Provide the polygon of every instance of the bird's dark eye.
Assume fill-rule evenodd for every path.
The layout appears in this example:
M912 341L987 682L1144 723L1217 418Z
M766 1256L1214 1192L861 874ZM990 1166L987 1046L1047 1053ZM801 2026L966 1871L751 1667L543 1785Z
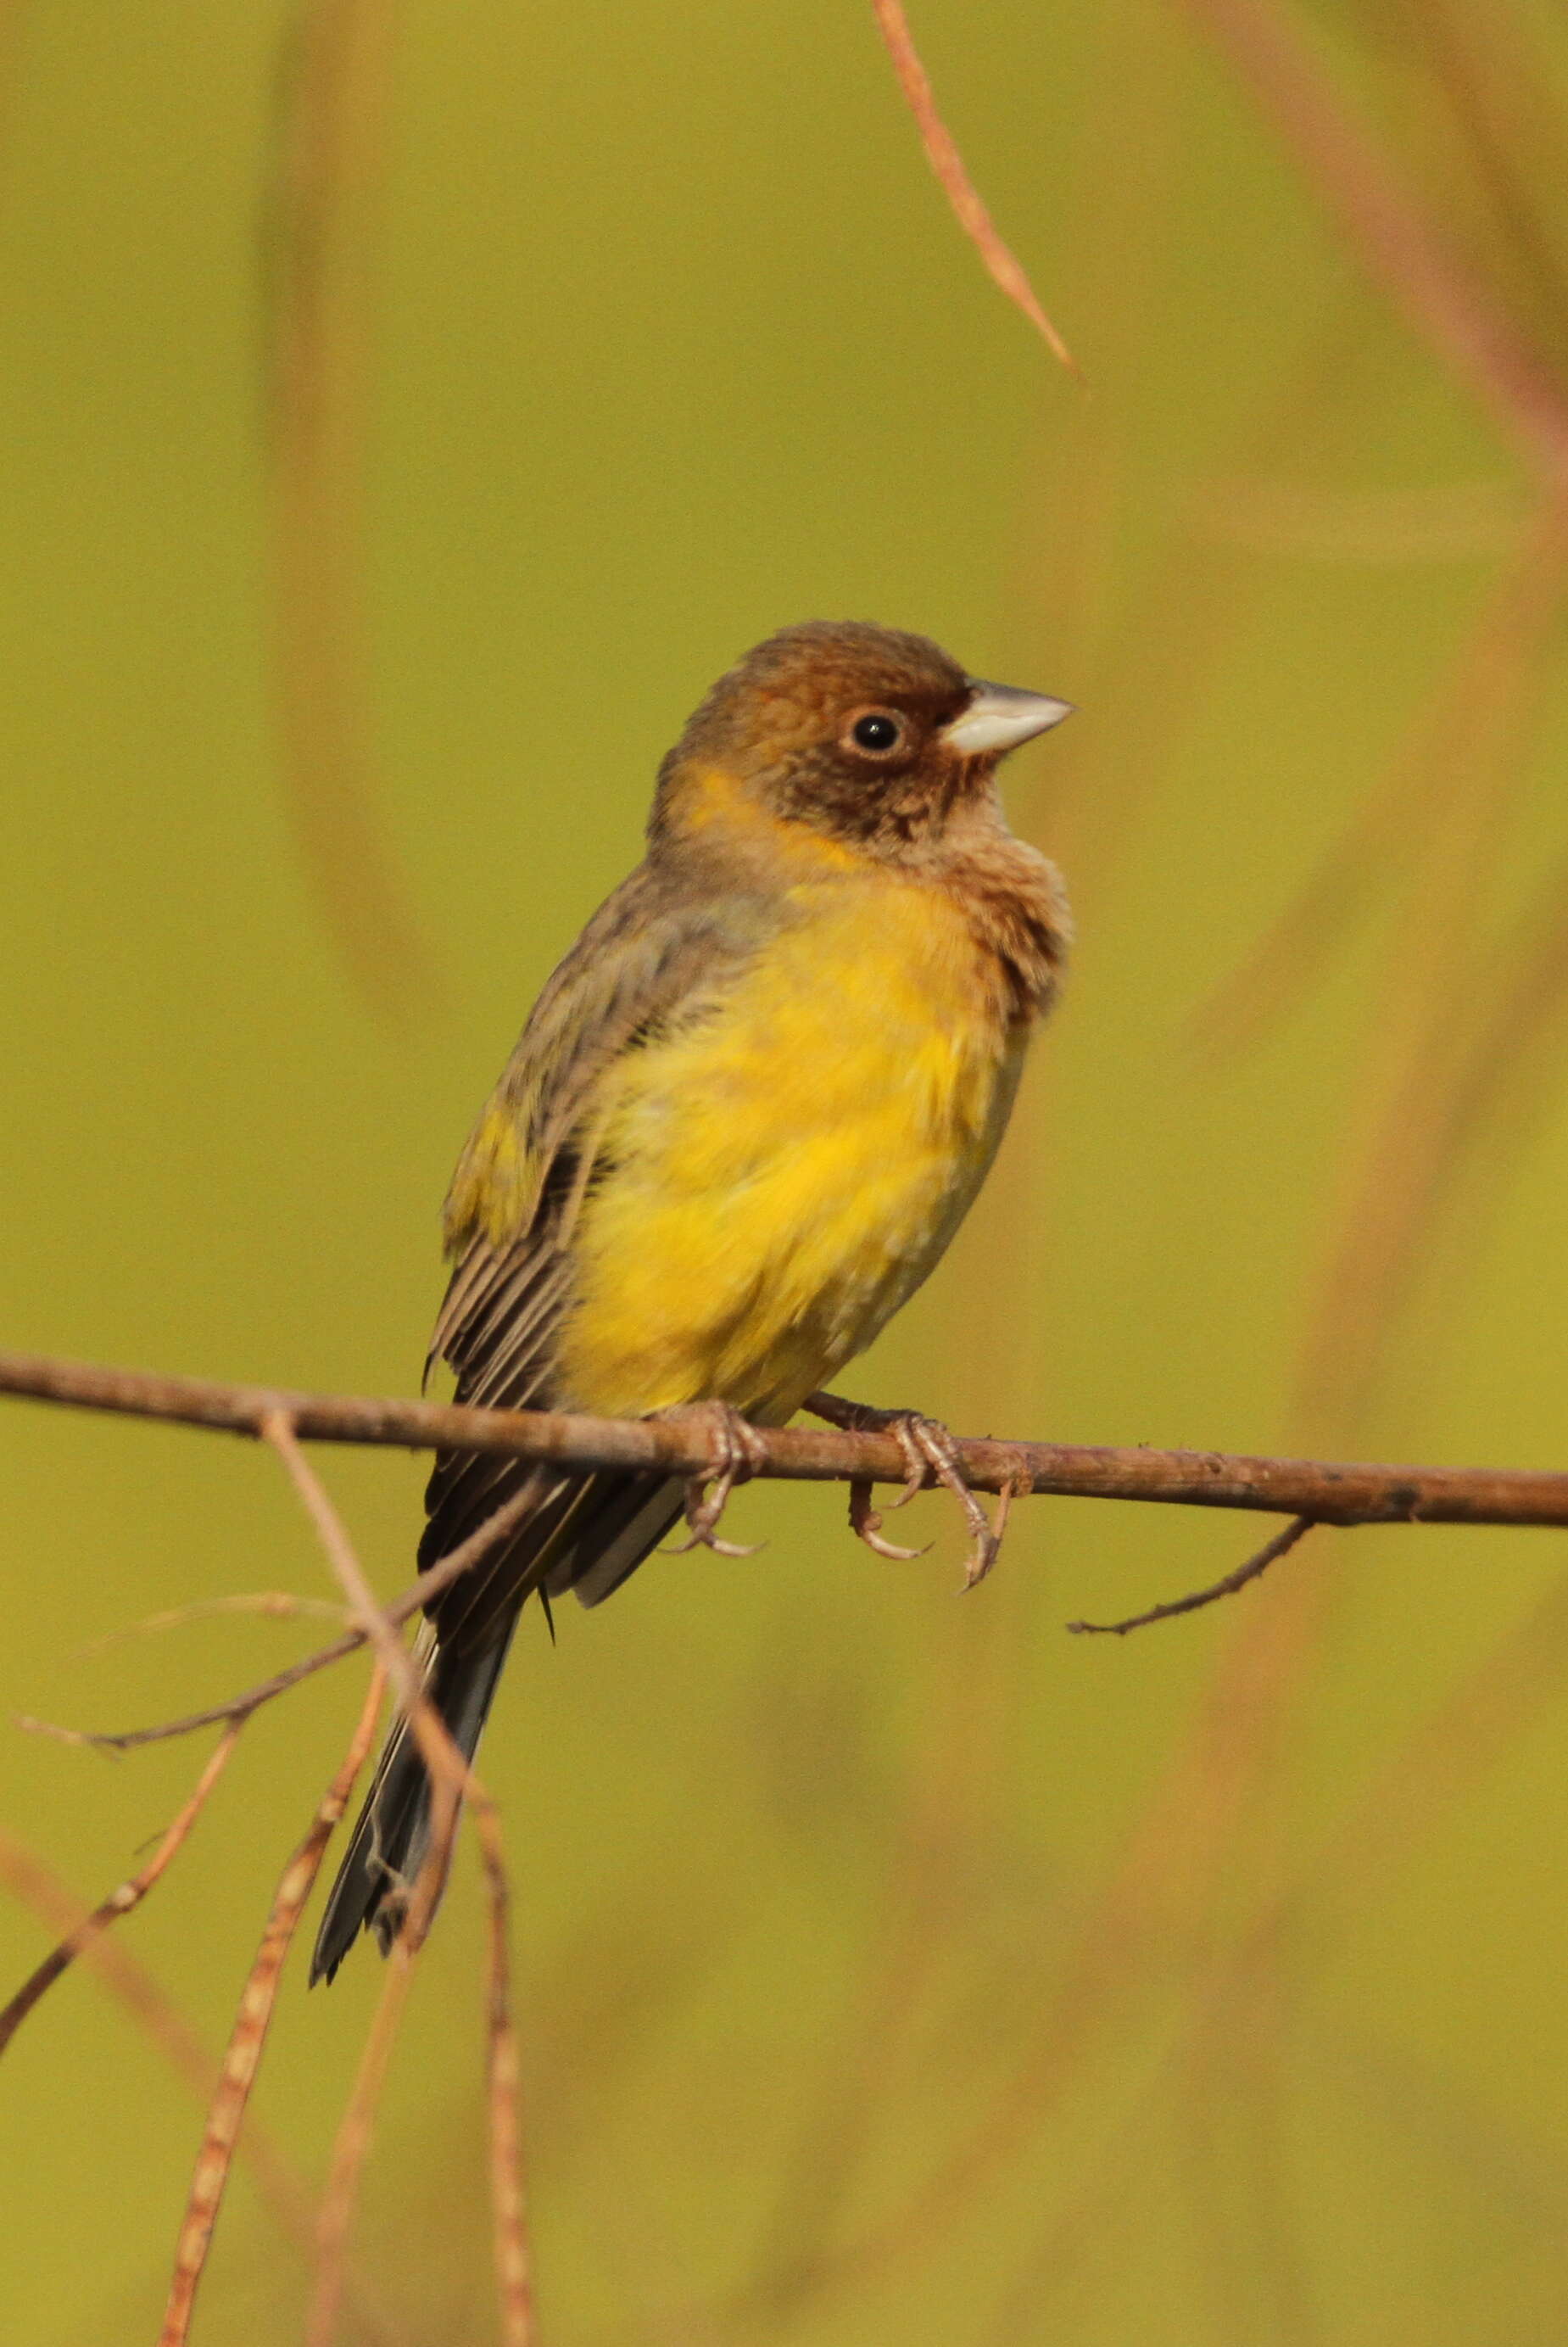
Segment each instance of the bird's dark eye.
M902 738L902 728L897 719L885 712L871 712L857 719L851 729L851 738L859 749L874 754L884 754L897 747Z

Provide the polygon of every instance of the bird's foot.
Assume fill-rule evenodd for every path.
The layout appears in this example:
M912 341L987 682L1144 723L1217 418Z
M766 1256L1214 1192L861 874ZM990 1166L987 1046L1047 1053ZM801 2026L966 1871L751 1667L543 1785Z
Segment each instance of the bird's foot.
M766 1450L747 1420L729 1404L714 1400L676 1406L656 1413L659 1417L701 1427L710 1437L712 1454L706 1471L687 1480L683 1509L691 1537L666 1549L665 1553L683 1555L701 1544L725 1557L742 1559L753 1555L764 1543L739 1544L718 1537L717 1528L734 1487L750 1479L766 1464Z
M1010 1486L1001 1493L992 1522L963 1474L954 1437L942 1422L908 1409L882 1409L820 1391L808 1395L804 1407L813 1414L845 1431L892 1433L906 1461L906 1481L890 1507L902 1507L924 1489L938 1484L950 1491L963 1510L971 1544L965 1563L965 1588L972 1588L989 1573L999 1554L1012 1497ZM910 1561L926 1552L896 1544L880 1534L881 1514L873 1505L871 1482L858 1480L850 1486L849 1518L852 1529L876 1553L894 1561Z

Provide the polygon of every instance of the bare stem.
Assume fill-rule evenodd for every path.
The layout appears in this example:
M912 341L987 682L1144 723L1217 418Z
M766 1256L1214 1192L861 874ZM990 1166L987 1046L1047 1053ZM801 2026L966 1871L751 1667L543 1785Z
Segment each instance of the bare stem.
M329 1563L394 1686L430 1775L436 1810L431 1843L397 1945L402 1983L425 1937L444 1880L461 1802L469 1803L481 1851L490 1905L487 2013L487 2064L496 2271L505 2347L529 2347L533 2337L531 2274L521 2170L518 2052L510 2006L507 1942L508 1886L498 1817L493 1802L425 1695L417 1668L374 1596L336 1506L302 1452L285 1412L274 1409L262 1420L262 1437L277 1450L310 1515ZM399 1989L388 2019L378 2065L359 2101L358 2141L350 2138L337 2178L342 2198L332 2217L335 2236L326 2244L332 2256L340 2258L351 2211L354 2183L404 1995Z
M178 1853L232 1753L242 1722L231 1722L203 1769L194 1789L165 1833L151 1860L139 1871L121 1883L62 1940L0 2012L0 2054L4 2053L19 2026L47 1990L97 1936L142 1901Z
M1081 381L1081 370L1057 327L1044 310L1021 263L1001 238L964 164L961 154L938 108L928 77L913 41L901 0L872 0L873 12L933 171L962 230L975 246L990 278L1035 328L1061 364Z
M241 1723L257 1709L312 1675L355 1652L368 1640L369 1629L358 1626L329 1645L229 1700L148 1728L105 1732L82 1731L22 1716L16 1723L25 1728L68 1743L121 1751L190 1733L210 1725ZM509 1530L533 1500L527 1488L504 1505L462 1543L392 1603L379 1610L379 1618L392 1626L403 1622L467 1569Z
M412 1977L407 1963L395 1963L388 1966L382 1992L361 2056L351 2094L335 2137L327 2181L317 2217L315 2275L303 2335L304 2347L333 2347L346 2275L348 2241L361 2175L373 2133L375 2115Z
M332 1832L339 1822L374 1734L386 1676L378 1664L345 1756L320 1804L306 1834L281 1876L258 1952L248 1976L213 2096L179 2237L169 2300L157 2347L186 2347L196 2293L205 2265L250 2094L261 2059L285 1958Z
M1122 1635L1150 1624L1199 1610L1236 1593L1256 1579L1313 1529L1315 1519L1300 1515L1237 1567L1214 1583L1175 1600L1159 1604L1133 1616L1108 1623L1078 1620L1066 1625L1072 1633Z
M1342 1462L1195 1451L954 1438L954 1459L970 1490L1194 1505L1311 1517L1332 1523L1417 1522L1568 1527L1568 1472ZM0 1352L0 1393L256 1436L270 1414L282 1414L299 1439L422 1450L442 1449L529 1459L573 1468L644 1471L687 1478L712 1471L712 1445L705 1432L671 1419L620 1420L552 1412L507 1412L400 1399L319 1395L179 1378ZM754 1430L758 1475L786 1480L904 1484L908 1462L893 1434L794 1427ZM405 1619L509 1529L511 1519L501 1512L384 1613L393 1625ZM251 1707L365 1642L357 1631L266 1683ZM234 1716L231 1705L207 1716L215 1724Z

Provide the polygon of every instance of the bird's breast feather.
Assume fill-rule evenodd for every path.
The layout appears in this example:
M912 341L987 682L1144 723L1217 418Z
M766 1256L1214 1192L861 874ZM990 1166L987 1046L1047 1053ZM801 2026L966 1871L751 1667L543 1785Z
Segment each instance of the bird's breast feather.
M1015 1088L1024 1031L969 921L947 892L906 885L825 891L804 905L708 1018L620 1061L604 1080L603 1179L587 1199L573 1243L578 1299L562 1338L562 1386L578 1406L627 1412L715 1394L753 1409L797 1385L803 1392L866 1342L939 1256L990 1162Z

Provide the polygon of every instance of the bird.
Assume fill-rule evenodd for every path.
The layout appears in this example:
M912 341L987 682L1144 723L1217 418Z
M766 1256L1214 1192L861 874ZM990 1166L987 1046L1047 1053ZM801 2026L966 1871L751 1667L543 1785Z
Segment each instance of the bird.
M782 1426L867 1345L935 1267L976 1195L1006 1127L1031 1029L1054 997L1071 931L1056 866L1009 828L996 783L1001 759L1071 712L1066 701L974 678L929 638L863 621L806 621L776 631L719 677L660 766L643 860L593 916L546 984L458 1162L444 1210L450 1276L426 1362L449 1365L460 1403L635 1418L686 1410L710 1413L722 1492L747 1465L746 1428ZM583 1471L458 1450L436 1455L418 1563L427 1572L505 1509L503 1535L429 1601L416 1654L425 1692L466 1759L473 1758L525 1600L572 1592L589 1607L610 1596L686 1516L696 1536L725 1547L684 1481L655 1471ZM330 1980L363 1928L394 1945L431 1837L432 1787L405 1718L394 1726L324 1912L311 1975ZM936 1421L840 1404L855 1422L894 1425L919 1478Z

